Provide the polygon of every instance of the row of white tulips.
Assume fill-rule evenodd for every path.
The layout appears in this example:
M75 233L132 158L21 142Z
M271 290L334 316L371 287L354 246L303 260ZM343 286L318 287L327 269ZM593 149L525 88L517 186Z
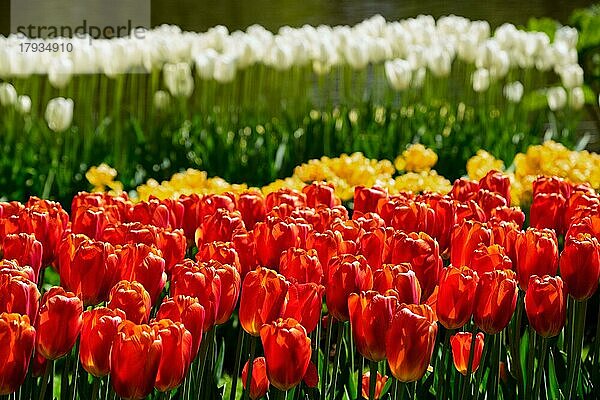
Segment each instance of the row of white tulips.
M316 74L326 74L333 67L343 65L358 70L366 68L370 64L387 63L386 69L389 81L396 89L404 89L413 79L418 83L426 69L436 76L448 76L454 60L458 59L474 65L492 80L504 77L511 68L535 68L541 71L555 70L566 89L582 86L583 72L577 61L577 30L565 26L558 30L552 43L546 33L521 31L511 24L503 24L492 33L487 21L473 21L457 16L440 17L437 21L432 17L423 15L399 21L388 22L381 16L377 15L354 26L303 26L299 28L283 27L275 34L258 25L252 25L244 31L229 32L225 26L218 26L202 33L184 32L176 26L161 26L144 33L143 38L135 37L106 40L92 40L88 38L52 39L47 41L72 42L73 52L22 52L20 45L24 39L14 35L0 38L0 78L5 79L33 74L47 74L51 84L58 88L67 86L73 74L102 73L111 76L125 72L154 70L163 68L168 87L177 95L189 92L189 76L193 65L199 77L230 83L235 77L237 71L259 63L280 70L287 70L296 66L311 66ZM411 73L412 79L406 79L407 71Z

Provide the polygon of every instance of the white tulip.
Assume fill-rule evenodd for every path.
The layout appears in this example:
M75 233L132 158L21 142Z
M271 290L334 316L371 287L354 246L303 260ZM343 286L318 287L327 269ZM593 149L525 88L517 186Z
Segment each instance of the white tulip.
M166 64L163 68L163 72L165 85L173 97L190 97L194 89L194 81L191 72L190 64L184 63L178 63L176 64Z
M155 109L160 110L164 110L168 108L170 104L171 98L168 92L161 90L159 90L154 93L153 100L153 105Z
M519 81L515 81L505 85L503 89L503 93L507 100L514 103L519 103L523 95L524 89L523 84Z
M413 71L412 76L411 88L412 87L414 88L418 88L422 87L425 81L426 75L426 69L424 66Z
M479 68L474 72L472 78L472 84L474 92L482 92L486 91L489 87L490 83L490 74L488 70Z
M575 87L570 90L569 97L569 104L572 109L577 110L581 109L584 106L585 102L585 97L583 89L580 87Z
M31 99L29 96L25 95L22 95L18 96L17 101L15 105L16 110L21 114L26 114L30 113L32 104Z
M60 58L55 58L48 68L48 79L51 85L56 88L60 89L66 87L70 81L72 77L74 67L73 63L70 59L63 57L58 57Z
M368 47L364 41L356 40L352 40L348 43L347 43L344 49L344 54L346 61L353 69L358 70L364 69L367 66L369 61L368 56Z
M568 47L572 48L576 48L577 43L578 39L578 33L577 29L567 26L563 26L556 31L554 41L559 42L565 43Z
M66 130L71 125L73 117L73 112L74 104L72 99L66 99L62 97L58 97L50 100L47 105L45 113L45 118L50 129L55 132L60 132Z
M234 58L227 56L220 56L215 60L214 73L213 77L217 82L224 83L231 82L235 78L236 70L236 61Z
M563 87L554 87L547 89L546 95L549 108L553 111L556 111L564 108L567 102L567 93Z
M411 82L412 76L412 70L409 62L405 60L399 59L394 60L385 62L384 67L387 79L390 84L395 90L399 91L408 88Z
M195 60L196 72L201 79L212 79L214 75L214 69L215 61L219 54L213 49L207 49L196 56L194 60Z
M13 85L9 83L0 83L0 104L3 106L10 106L15 104L17 100L17 92Z
M558 73L561 78L562 83L565 88L573 88L578 87L582 85L584 81L584 72L581 66L577 64L570 64L572 65L562 66L558 69Z
M452 61L451 55L449 54L441 48L437 47L439 48L432 49L427 52L427 65L429 69L435 76L440 77L446 77L450 74Z

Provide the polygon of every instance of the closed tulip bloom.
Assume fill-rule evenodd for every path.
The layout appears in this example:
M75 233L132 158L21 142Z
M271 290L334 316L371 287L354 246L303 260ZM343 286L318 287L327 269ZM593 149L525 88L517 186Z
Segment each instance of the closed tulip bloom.
M380 201L384 201L388 198L388 194L386 190L382 188L376 187L366 188L362 186L356 186L354 193L354 212L362 213L375 212L378 210L378 205Z
M456 329L465 325L471 317L473 310L473 306L479 278L476 272L469 268L464 266L459 268L451 266L443 271L439 282L438 301L437 300L436 312L439 322L448 329Z
M566 314L566 301L562 279L558 276L554 277L548 275L541 277L534 275L530 279L525 296L525 309L529 322L534 330L541 336L546 338L553 337L559 334L565 324Z
M0 312L13 313L17 313L23 315L27 315L34 324L37 321L40 295L36 284L23 276L15 274L14 276L7 271L0 272Z
M534 196L530 211L530 227L541 229L546 228L554 229L558 234L564 234L566 230L564 223L567 200L560 193L539 193Z
M247 191L239 195L236 202L237 210L241 213L244 224L247 229L250 230L254 229L256 223L264 221L266 217L266 210L262 193L258 191Z
M406 233L401 231L397 231L392 238L390 246L390 263L410 263L419 281L422 291L422 298L428 298L432 293L439 280L439 274L443 264L440 256L439 247L436 241L424 232L416 233Z
M70 234L60 243L58 256L59 274L61 278L61 284L64 288L77 294L81 297L85 305L94 305L107 300L109 292L116 280L118 264L118 258L114 251L113 246L109 243L91 240L83 235Z
M381 212L382 216L389 226L393 227L396 230L401 230L405 232L425 232L430 235L434 233L435 217L435 211L425 203L411 200L396 202L388 202L386 205L394 204L393 209L386 212L390 215L386 215L385 204L382 208Z
M505 199L508 205L510 205L510 181L509 176L495 170L490 170L484 177L479 180L479 188L491 191L500 195Z
M333 184L325 182L313 182L313 183L304 187L302 191L306 196L306 205L309 207L315 208L319 205L324 205L330 208L341 204L340 199L336 196Z
M283 205L289 205L292 209L303 207L306 205L306 196L302 193L296 190L287 187L283 187L266 195L265 204L268 213L276 207Z
M254 241L256 248L256 255L260 265L275 269L278 269L281 253L291 247L298 247L300 243L299 230L295 223L275 217L268 216L264 222L257 223L254 230Z
M76 341L81 331L82 321L83 303L76 295L71 292L67 292L61 287L53 287L43 295L39 312L38 331L36 338L36 348L39 353L49 360L54 360L59 358L70 352Z
M482 242L485 246L491 245L492 235L491 229L484 223L468 220L466 220L455 227L451 235L450 256L450 261L453 266L469 266L475 250Z
M245 231L245 226L239 211L230 211L221 208L216 210L213 214L206 215L203 219L196 233L196 243L199 248L201 244L216 241L221 241L226 242L231 241L234 234L238 231Z
M20 276L32 282L36 282L35 278L35 274L34 269L27 265L20 265L16 260L12 259L2 259L0 262L0 274L5 274L13 277Z
M515 310L518 294L518 288L516 278L516 274L511 270L497 270L485 273L479 275L479 280L474 302L473 313L473 318L476 325L484 332L492 335L497 333L504 329L508 324Z
M466 376L468 371L469 361L472 343L472 332L459 332L450 338L450 342L453 356L453 360L455 367L461 374ZM473 351L473 358L471 367L471 373L475 373L479 367L484 346L484 334L480 331L475 337L475 347Z
M163 350L155 383L155 387L161 392L169 391L179 386L185 377L189 369L193 359L192 350L192 335L181 322L174 322L168 319L161 319L151 324L152 329L154 330L156 335L161 341Z
M223 289L230 289L222 287L221 278L216 269L216 264L210 263L203 263L197 264L190 260L188 260L183 263L175 267L171 283L170 292L173 297L180 295L195 297L203 307L205 311L204 324L204 332L210 330L215 324L219 310L219 304L222 296L221 294Z
M21 232L33 233L37 239L42 243L43 254L42 255L42 265L46 266L53 263L57 254L58 246L68 226L69 217L62 207L59 203L32 197L26 204L26 210L27 218L22 218L22 223Z
M270 269L260 267L255 270L248 273L244 279L241 292L239 316L242 327L246 332L253 336L260 336L260 331L262 326L280 318L285 308L285 302L289 284L283 276Z
M198 253L196 255L196 260L199 262L208 262L212 260L217 261L223 264L228 264L234 266L241 275L242 270L238 254L232 242L208 242L210 243L205 243L198 249Z
M398 305L398 300L392 295L383 295L373 291L367 291L359 294L353 293L348 297L348 304L351 328L355 343L359 353L369 360L378 362L384 360L386 355L385 343L386 335L390 325L392 317Z
M391 264L384 264L382 269L378 270L373 273L373 290L380 293L384 293L389 290L394 290L399 304L419 304L421 297L421 288L418 280L409 263L395 265Z
M453 228L456 223L456 207L451 197L447 195L443 196L433 193L429 193L425 195L422 195L423 201L429 205L435 212L435 224L433 227L433 236L439 244L440 250L442 253L446 252L450 244L450 236Z
M165 261L160 251L153 246L141 243L136 244L126 244L115 249L121 266L119 276L120 280L136 281L143 285L148 292L153 305L157 301L166 283L167 277L165 270Z
M421 379L429 366L435 343L437 332L437 325L433 312L429 306L425 305L420 306L408 305L400 308L393 316L386 338L386 354L390 369L394 377L402 382L412 382Z
M159 229L155 246L160 250L161 255L164 260L165 266L165 271L170 275L174 266L182 261L185 257L187 246L186 238L182 229L177 229L173 230L169 228Z
M382 391L386 384L389 378L386 374L382 376L379 372L377 372L376 379L374 399L379 399ZM362 376L362 390L361 394L363 398L367 399L369 398L370 378L370 371L366 371Z
M149 295L141 283L135 281L131 282L123 280L117 283L110 291L107 307L113 310L119 309L125 313L126 319L135 323L140 324L148 321L152 305Z
M541 229L529 228L524 232L520 233L515 239L516 268L519 285L525 291L531 275L545 276L543 275L555 275L558 265L558 241L555 232L549 229Z
M373 277L371 269L363 256L357 256L346 254L332 259L330 263L328 284L326 287L326 301L328 309L332 316L341 321L349 321L348 298L351 293L358 293L372 289L373 281Z
M265 396L268 390L270 383L267 374L265 361L265 357L256 357L253 362L252 375L250 385L249 396L252 400L256 400ZM248 390L246 386L249 362L247 361L242 370L242 380L244 389Z
M119 327L119 331L114 341L111 353L111 365L110 378L113 388L118 396L128 399L142 399L148 396L153 390L160 364L163 351L163 346L161 340L156 331L147 325L137 325L130 321L124 321Z
M339 254L340 241L342 240L341 233L328 230L322 233L315 231L311 231L308 236L307 239L306 247L312 250L314 249L316 252L323 270L323 279L326 281L329 274L329 270L328 268L330 260L334 257Z
M382 227L369 232L364 233L359 240L359 254L362 254L366 258L368 263L374 271L381 269L384 261L387 257L388 248L387 243L387 233L391 233L393 232L392 228L387 229Z
M300 383L306 374L309 366L312 352L311 349L311 341L307 336L305 328L292 318L281 319L263 326L260 331L260 336L264 350L267 373L270 383L275 387L285 392Z
M110 211L110 206L100 207L89 206L85 205L80 207L77 209L72 209L72 232L75 233L84 234L90 238L93 239L99 238L103 231L109 224L113 224L119 222L118 212L116 216Z
M541 193L557 193L566 199L570 198L571 194L573 190L573 186L568 182L561 178L553 176L552 177L544 176L540 176L534 181L532 185L533 193L533 197Z
M7 395L13 393L23 384L32 356L36 333L34 328L30 324L28 316L14 313L0 313L0 337L2 344L0 347L0 395Z
M320 319L322 306L322 300L325 288L321 285L311 282L307 283L291 283L288 288L285 309L281 318L292 318L298 321L309 333L315 330Z
M96 377L102 377L107 375L110 371L110 354L113 342L118 332L118 327L126 318L125 313L118 309L114 310L104 307L88 310L83 313L83 320L81 334L79 356L83 368L89 373Z
M232 239L233 246L237 253L239 258L241 279L244 279L247 273L254 269L258 264L258 260L256 256L256 246L254 240L254 234L253 230L248 232L237 232Z
M241 279L240 275L237 269L231 265L227 264L222 264L214 260L211 264L216 268L216 272L220 279L221 287L219 303L215 323L218 325L222 324L228 321L237 304L240 295Z
M3 242L2 249L3 259L13 259L20 265L25 265L30 266L34 272L33 282L37 282L37 278L42 265L42 257L43 251L41 242L37 240L34 234L20 233L18 234L10 234L5 237Z
M192 361L196 356L200 346L204 330L204 324L205 312L203 307L196 298L183 295L179 295L172 298L166 297L158 310L156 317L157 320L168 319L174 322L179 322L183 323L185 327L192 335L192 342L191 353Z
M496 270L508 270L512 269L512 260L507 256L503 247L499 245L495 244L488 246L481 244L475 249L468 266L479 274L479 275Z
M594 237L588 234L580 234L575 236L571 236L566 239L565 245L560 257L560 272L566 287L567 293L577 300L586 300L592 296L596 291L598 287L598 281L600 277L600 246L598 240Z
M323 281L323 269L315 249L306 250L299 248L290 248L283 252L280 259L279 268L280 273L288 279L293 279L301 283L306 283L311 282L319 284Z

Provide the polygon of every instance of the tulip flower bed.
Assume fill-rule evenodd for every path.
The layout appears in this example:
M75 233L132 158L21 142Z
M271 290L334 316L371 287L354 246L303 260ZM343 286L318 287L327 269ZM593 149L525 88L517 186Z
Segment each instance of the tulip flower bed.
M0 126L4 156L0 161L0 182L8 199L25 200L32 194L67 202L85 186L84 171L104 162L116 167L127 187L139 185L149 177L163 179L186 167L198 168L231 181L259 185L290 175L294 167L313 158L362 151L367 157L392 159L408 144L418 142L433 148L443 161L438 172L454 180L465 172L456 169L482 147L508 164L516 153L542 141L541 132L573 149L579 140L575 132L586 104L597 108L597 96L584 83L584 71L578 63L578 30L555 23L547 33L527 31L508 23L494 29L485 21L473 21L453 15L436 20L429 15L392 22L378 15L353 26L284 27L274 34L255 24L244 31L230 32L222 25L201 33L183 32L177 26L161 26L146 32L145 39L127 38L104 40L68 39L75 51L22 53L18 37L0 38Z
M556 177L539 177L532 184L533 201L528 214L511 205L509 176L492 170L479 180L457 179L448 194L402 192L392 195L381 187L355 187L352 210L343 207L331 184L315 182L297 190L281 188L264 196L258 192L191 195L132 203L125 194L80 193L72 199L69 215L59 203L32 197L25 203L0 203L0 342L0 394L15 399L115 399L167 398L176 399L340 399L593 398L600 388L600 344L598 328L586 322L587 304L598 306L597 286L600 275L600 197L588 184L573 184Z

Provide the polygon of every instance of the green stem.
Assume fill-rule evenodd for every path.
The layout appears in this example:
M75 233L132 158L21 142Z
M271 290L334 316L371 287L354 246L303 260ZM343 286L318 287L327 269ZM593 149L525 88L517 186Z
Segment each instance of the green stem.
M237 343L235 360L234 369L232 377L230 397L230 400L235 400L236 394L237 382L239 374L241 359L241 355L245 337L243 329L239 328L238 333L238 339Z
M341 352L343 336L345 329L345 323L341 322L338 325L338 332L336 344L336 352L334 357L334 361L332 375L332 381L328 391L334 395L336 388L337 384L338 370Z
M490 398L498 398L499 374L500 354L502 343L503 335L503 331L502 331L495 335L494 336L493 347L490 370L490 375L487 386L490 390Z
M375 395L377 379L378 363L374 361L370 361L369 366L370 370L369 385L369 400L373 400L375 399Z
M100 381L100 379L94 376L93 381L92 396L92 400L97 400L98 396L99 387Z
M361 355L360 359L358 373L357 388L357 392L356 399L361 399L362 397L362 381L363 369L364 359Z
M536 343L536 335L532 327L528 325L527 333L529 337L529 350L527 362L527 369L526 374L527 378L526 383L526 398L531 398L533 387L532 382L533 382L535 355Z
M248 360L248 365L246 383L244 392L243 397L244 400L248 400L250 392L251 386L251 381L253 369L253 364L255 357L258 338L256 337L251 337L251 343L250 356Z
M519 291L518 300L514 317L510 342L512 362L511 364L515 369L515 373L517 381L519 397L524 395L524 386L523 373L521 368L519 351L520 347L521 331L521 323L524 305L524 297L523 292Z
M574 310L575 314L574 334L571 360L572 364L571 367L570 365L567 383L566 398L570 400L573 396L579 374L579 370L581 362L581 354L583 342L583 335L585 327L585 318L587 305L587 301L582 302L575 302L575 306Z
M438 374L438 383L440 386L440 390L441 394L440 399L445 399L450 379L449 372L450 374L451 369L448 365L449 345L450 338L452 330L446 330L445 333L444 342L442 350L442 363L441 368L438 368L433 372Z
M324 353L324 364L321 373L321 377L320 400L324 400L326 394L327 382L329 363L329 357L331 345L331 337L333 325L333 318L330 314L328 323L326 339L326 345Z
M540 350L538 350L539 358L535 383L533 393L533 399L538 399L539 397L540 390L542 378L545 366L545 360L548 350L548 339L541 336L541 341L539 342L540 346Z
M44 400L45 398L47 388L49 380L51 377L51 370L53 370L54 362L54 360L48 360L46 366L42 380L42 384L39 397L39 400Z
M600 304L599 306L597 321L597 325L595 333L594 344L593 343L594 349L594 356L592 372L592 382L600 382Z
M406 397L407 388L406 387L406 383L399 381L398 380L398 384L396 390L395 398L398 400L404 400Z

